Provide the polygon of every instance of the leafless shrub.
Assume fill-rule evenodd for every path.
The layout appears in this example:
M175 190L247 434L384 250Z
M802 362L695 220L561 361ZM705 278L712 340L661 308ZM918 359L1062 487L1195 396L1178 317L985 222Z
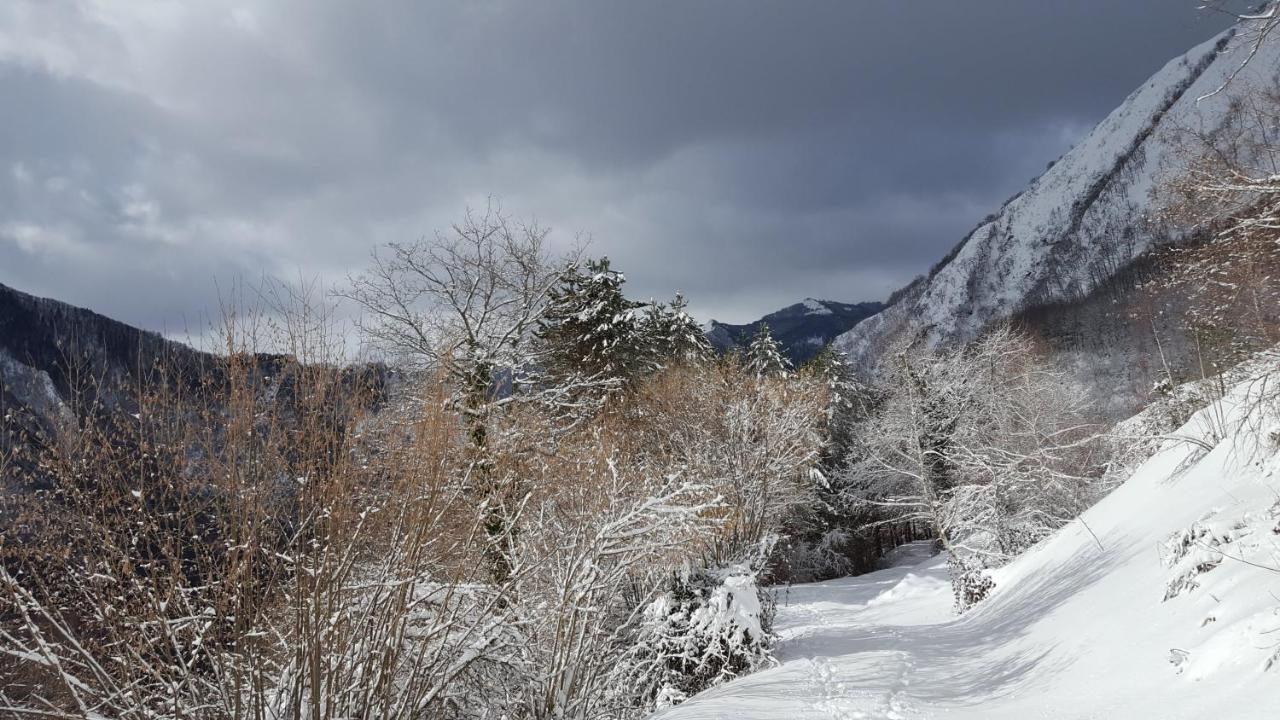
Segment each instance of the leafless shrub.
M1080 514L1096 497L1095 477L1101 470L1095 431L1084 420L1084 409L1065 376L1038 353L1032 340L1007 328L997 328L968 347L933 353L905 347L894 360L889 393L876 412L863 422L858 439L862 453L846 472L862 482L849 482L867 502L884 510L887 523L917 522L930 527L951 555L958 605L962 610L980 598L990 586L981 579L981 569L999 566Z
M275 289L270 316L228 308L224 315L226 348L199 371L161 367L136 384L131 413L86 427L44 450L39 467L47 486L30 496L18 522L4 534L0 595L0 709L14 717L279 718L424 717L600 718L638 715L648 702L622 679L635 680L636 666L624 661L640 630L643 611L678 570L736 560L784 527L786 514L807 491L808 470L820 454L826 410L822 384L802 377L760 378L731 363L679 362L567 420L552 387L532 385L483 394L481 407L466 400L475 356L441 332L435 360L408 374L344 363L342 339L309 294ZM516 368L524 362L504 339L489 358Z

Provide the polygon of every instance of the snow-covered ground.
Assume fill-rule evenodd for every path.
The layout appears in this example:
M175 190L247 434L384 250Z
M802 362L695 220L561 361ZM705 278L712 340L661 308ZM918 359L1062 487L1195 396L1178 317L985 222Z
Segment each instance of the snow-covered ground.
M714 689L658 716L664 720L758 719L970 719L1247 720L1280 717L1280 571L1280 531L1280 424L1245 409L1261 386L1245 382L1222 404L1200 412L1176 434L1192 441L1170 440L1126 482L1079 520L996 573L997 590L966 616L953 615L944 557L929 557L927 544L901 551L896 566L864 576L790 588L779 593L777 666Z

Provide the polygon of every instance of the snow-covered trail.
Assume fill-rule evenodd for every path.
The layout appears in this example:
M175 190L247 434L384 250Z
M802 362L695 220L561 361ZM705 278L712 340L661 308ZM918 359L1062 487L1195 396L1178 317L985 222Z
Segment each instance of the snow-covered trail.
M1280 437L1273 422L1217 443L1210 453L1192 443L1172 443L1141 467L1129 481L1084 515L1091 533L1078 520L997 573L997 590L965 616L955 617L943 557L927 557L926 545L912 547L900 566L858 577L790 588L779 595L777 666L730 683L658 715L662 720L779 719L783 720L970 719L1262 720L1280 718L1280 667L1265 670L1269 658L1280 658L1280 575L1195 546L1186 563L1170 568L1168 538L1212 514L1197 544L1222 542L1222 553L1280 568ZM1211 567L1193 577L1195 586L1165 601L1166 588L1183 567ZM1180 433L1214 438L1193 420Z
M725 687L700 696L662 718L787 718L791 720L865 718L918 718L920 701L956 693L971 674L962 671L951 654L968 644L956 637L940 638L937 631L954 618L944 556L930 557L928 543L913 544L899 566L858 577L800 586L780 592L776 629L781 640L776 654L781 666L740 680ZM949 682L933 678L919 688L934 667L948 668ZM981 686L989 691L994 683L984 677Z

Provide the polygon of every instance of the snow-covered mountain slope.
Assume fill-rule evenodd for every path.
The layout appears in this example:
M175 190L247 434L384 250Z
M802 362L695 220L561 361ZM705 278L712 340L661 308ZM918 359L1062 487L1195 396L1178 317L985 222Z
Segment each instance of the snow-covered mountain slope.
M864 321L834 341L837 348L847 353L856 367L869 370L886 347L898 339L922 340L930 344L970 340L990 322L1003 319L1027 307L1079 298L1153 245L1178 236L1181 231L1154 221L1159 202L1152 193L1171 174L1184 170L1187 159L1185 130L1210 133L1219 128L1241 95L1264 79L1270 87L1280 63L1280 41L1267 42L1240 75L1221 92L1214 94L1240 66L1249 50L1248 44L1229 31L1167 64L1031 185L981 224L928 274L897 293L888 309Z
M778 341L793 364L799 364L813 357L820 349L864 319L883 309L884 305L878 302L846 303L808 298L803 301L769 314L751 323L736 325L711 320L705 327L707 338L721 352L747 346L761 324L767 324L773 337Z
M954 617L943 557L857 577L795 587L779 595L780 665L703 694L658 716L664 720L763 719L1025 720L1029 718L1159 720L1222 718L1253 720L1276 717L1280 686L1280 439L1276 390L1255 380L1245 380L1221 401L1191 418L1150 458L1118 489L1076 521L996 573L994 593L965 616ZM1275 373L1280 360L1272 356L1270 370Z

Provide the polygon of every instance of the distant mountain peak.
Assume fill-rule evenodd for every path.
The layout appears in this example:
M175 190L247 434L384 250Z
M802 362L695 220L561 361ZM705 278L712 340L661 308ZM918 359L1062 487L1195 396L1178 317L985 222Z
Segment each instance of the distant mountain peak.
M709 341L722 352L744 347L762 324L767 324L773 337L779 342L788 358L794 364L801 364L811 358L838 336L884 308L881 302L843 303L809 297L798 303L793 304L746 324L732 324L711 320L703 328Z

